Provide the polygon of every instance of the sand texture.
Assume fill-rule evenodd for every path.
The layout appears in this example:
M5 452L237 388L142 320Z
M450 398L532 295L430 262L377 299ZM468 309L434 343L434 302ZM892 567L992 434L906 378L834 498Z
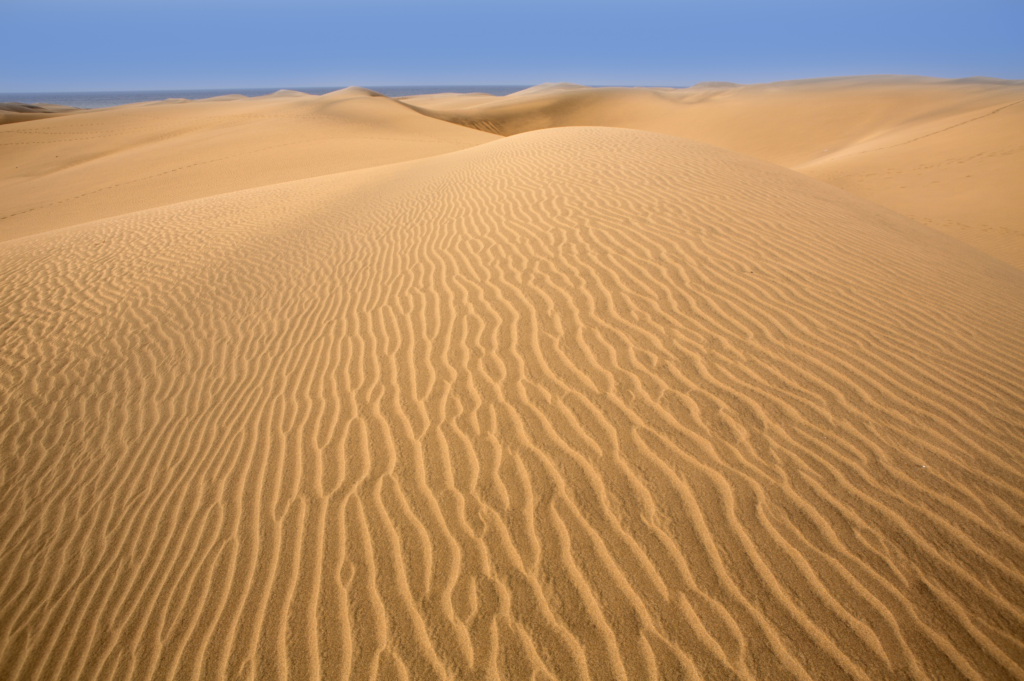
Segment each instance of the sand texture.
M176 100L120 106L62 118L0 127L0 241L153 207L259 186L435 155L490 141L496 136L422 116L402 104L362 88L351 88L319 97L287 91L253 99L224 97L196 101Z
M30 149L4 153L4 209L21 200L0 256L0 679L504 679L969 680L1024 679L1024 272L888 208L767 160L657 131L564 125L504 137L423 115L417 108L361 90L332 95L141 105L6 126ZM589 92L559 85L459 109ZM78 161L48 159L45 134ZM33 172L12 179L11 152ZM745 89L712 83L705 94Z
M1024 134L1024 82L978 78L951 80L915 77L872 77L819 79L745 86L713 82L675 91L631 88L571 88L566 83L543 86L464 109L449 101L406 99L429 115L504 135L557 126L598 125L650 130L710 143L796 169L939 229L999 259L1024 270Z

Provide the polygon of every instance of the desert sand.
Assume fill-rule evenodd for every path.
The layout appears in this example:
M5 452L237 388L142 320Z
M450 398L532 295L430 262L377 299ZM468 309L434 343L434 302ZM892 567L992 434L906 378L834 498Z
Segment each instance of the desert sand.
M51 118L63 115L80 112L81 110L74 107L57 105L31 104L16 102L0 102L0 125L12 123Z
M1024 679L1024 270L1019 199L1021 83L864 78L747 86L715 83L687 90L542 86L506 97L446 95L391 99L355 87L336 93L139 104L0 126L0 679Z
M704 83L688 89L586 88L566 83L541 86L464 110L448 101L424 97L421 112L502 135L558 126L602 125L655 131L713 144L789 167L887 207L955 237L999 259L1024 269L1024 202L1020 198L1024 168L1024 82L976 78L952 80L917 77L879 76L820 79L744 86L726 83Z

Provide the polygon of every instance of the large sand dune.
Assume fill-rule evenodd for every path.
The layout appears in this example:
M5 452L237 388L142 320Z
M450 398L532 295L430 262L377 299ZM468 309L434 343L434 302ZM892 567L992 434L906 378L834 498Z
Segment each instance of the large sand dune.
M1024 82L978 78L951 80L914 77L879 76L806 80L745 86L720 83L680 90L617 88L565 88L565 83L475 104L471 109L458 106L458 99L410 98L406 101L428 115L503 135L557 126L600 125L656 131L702 141L794 168L941 230L1024 270L1024 202L1019 198L1024 180Z
M322 98L302 96L127 108L149 112L125 140L82 141L104 183L163 153L169 166L210 146L220 153L286 134L287 121L209 121L188 107L310 111L290 166L268 151L221 166L237 178L186 170L133 196L146 210L117 212L118 202L69 199L63 209L24 203L55 217L18 223L28 234L0 246L0 679L1022 679L1024 667L1024 273L905 216L777 164L676 136L618 127L560 127L503 137L442 121L362 90ZM6 126L34 134L118 109ZM20 181L57 196L56 174L78 172L74 162ZM181 129L182 151L156 133L162 116ZM559 87L518 95L522 100L587 91ZM50 159L25 152L38 171Z

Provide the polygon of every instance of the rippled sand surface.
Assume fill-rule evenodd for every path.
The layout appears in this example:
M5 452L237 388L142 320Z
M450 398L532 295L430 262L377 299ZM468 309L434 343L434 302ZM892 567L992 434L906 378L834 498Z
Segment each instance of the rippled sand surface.
M778 164L674 134L616 126L543 126L511 135L440 119L531 98L577 97L589 90L555 87L502 98L469 95L396 101L353 89L333 94L125 107L0 127L0 143L25 145L3 159L0 262L0 679L1015 679L1024 670L1024 272L908 217Z

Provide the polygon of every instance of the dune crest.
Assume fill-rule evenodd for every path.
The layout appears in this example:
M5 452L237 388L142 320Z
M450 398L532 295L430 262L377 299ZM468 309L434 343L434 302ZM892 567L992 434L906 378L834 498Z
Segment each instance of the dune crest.
M10 241L0 253L0 436L0 607L0 674L3 678L818 679L989 679L1022 677L1024 622L1024 274L900 215L789 170L701 143L635 130L576 127L532 132L441 155L197 199Z
M0 102L0 125L52 118L58 116L63 116L74 113L81 111L74 107L46 104L30 104L18 102Z
M669 91L638 88L593 88L539 93L527 98L505 97L457 111L448 104L424 102L418 111L444 120L503 136L552 127L597 125L647 130L698 140L793 168L887 207L955 237L1003 261L1024 270L1024 202L1017 198L1024 169L1024 151L1018 142L1024 123L1024 82L976 78L952 80L905 76L869 76L819 79L727 87L696 87Z
M386 97L378 92L367 88L355 86L350 86L340 90L330 93L321 96L321 99L328 101L362 97Z
M261 97L270 98L305 98L314 96L307 93L294 90L285 89L281 89Z
M529 87L511 94L509 97L516 97L557 92L564 92L593 89L587 86L566 82L551 82L549 83L544 83Z
M495 136L421 116L400 103L361 88L351 88L323 96L271 96L131 105L81 113L71 117L0 127L0 144L5 161L0 167L0 242L144 209L239 190L445 153L493 140Z

